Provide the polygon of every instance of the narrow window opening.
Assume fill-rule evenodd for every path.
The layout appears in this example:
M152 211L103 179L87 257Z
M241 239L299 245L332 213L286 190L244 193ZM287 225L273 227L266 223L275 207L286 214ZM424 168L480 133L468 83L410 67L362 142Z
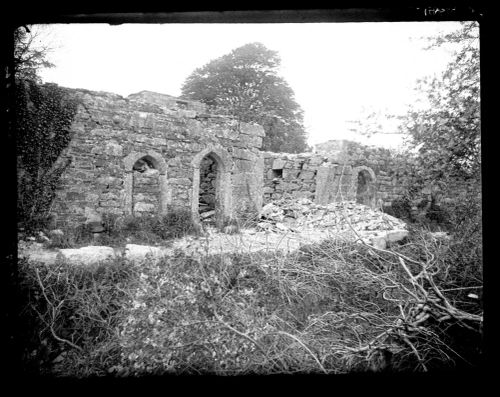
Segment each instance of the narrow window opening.
M282 179L283 177L283 169L273 169L272 172L273 178L277 178Z

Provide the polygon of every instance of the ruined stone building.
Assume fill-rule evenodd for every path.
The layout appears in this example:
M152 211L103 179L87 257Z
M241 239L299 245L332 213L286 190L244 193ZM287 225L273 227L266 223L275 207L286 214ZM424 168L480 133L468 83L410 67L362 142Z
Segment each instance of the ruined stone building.
M80 104L71 128L73 136L69 146L62 155L72 160L64 173L52 209L58 225L77 224L98 219L104 213L123 215L161 214L180 209L189 211L195 224L210 216L217 224L259 211L264 203L284 197L306 197L320 204L350 200L382 209L404 195L407 170L401 169L395 155L388 149L368 147L349 141L331 141L316 146L316 153L288 154L261 151L264 130L260 125L240 123L232 117L210 114L203 103L184 100L167 95L146 91L130 95L126 98L110 93L68 89L69 93L79 98Z
M238 122L230 117L209 114L203 104L145 91L124 98L114 94L81 90L69 90L70 94L77 96L81 102L71 128L73 136L69 146L63 155L71 159L71 163L64 173L52 209L57 224L76 224L97 218L105 212L121 215L164 214L173 209L190 210L196 223L205 212L215 211L215 221L220 222L248 211L258 211L262 205L263 169L263 159L260 150L264 133L262 127Z

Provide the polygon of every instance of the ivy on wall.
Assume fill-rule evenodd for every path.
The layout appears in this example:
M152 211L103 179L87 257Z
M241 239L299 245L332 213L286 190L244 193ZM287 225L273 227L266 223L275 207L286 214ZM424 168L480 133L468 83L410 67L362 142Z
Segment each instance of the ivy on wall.
M29 80L17 80L16 85L15 119L14 124L16 135L18 177L18 201L17 210L18 220L26 229L41 226L47 221L53 199L62 174L71 160L61 155L71 140L70 126L77 110L78 101L68 96L63 89L54 84L41 85Z

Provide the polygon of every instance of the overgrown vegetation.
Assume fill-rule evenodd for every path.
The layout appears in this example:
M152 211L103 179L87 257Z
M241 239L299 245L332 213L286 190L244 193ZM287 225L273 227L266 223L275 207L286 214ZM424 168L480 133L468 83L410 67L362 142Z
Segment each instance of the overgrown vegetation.
M418 150L419 171L427 180L439 180L451 177L470 178L479 178L481 162L480 98L479 27L476 22L466 21L456 31L433 40L429 48L452 44L456 49L454 58L441 76L435 76L419 81L416 87L428 104L427 109L412 109L402 119L401 130L407 133L410 146Z
M71 376L104 375L124 376L175 373L199 374L344 373L355 371L430 371L461 368L473 369L481 365L482 305L482 269L481 230L472 214L476 207L463 208L462 223L453 230L451 239L434 237L421 227L414 228L404 244L394 244L387 250L377 250L363 244L334 240L308 246L293 254L269 251L256 253L208 255L208 247L190 257L180 251L159 261L147 260L133 265L122 261L84 269L62 266L53 267L24 263L22 267L27 301L25 314L32 317L41 339L34 339L27 352L47 345L50 352L46 364L63 350L68 351L61 361L43 370ZM25 357L36 367L38 357Z
M121 246L128 243L143 244L163 244L167 241L189 235L198 235L200 232L199 227L193 223L191 215L189 211L176 210L160 216L156 215L129 216L123 217L108 213L103 213L103 222L104 232L100 234L96 241L88 225L82 225L72 228L68 228L60 235L51 236L51 242L46 246L49 248L70 248L99 243L100 245L117 246Z
M15 129L17 142L18 176L18 206L17 210L18 220L25 228L36 228L47 224L51 205L62 174L70 163L71 159L61 155L71 140L70 126L77 109L77 102L66 95L64 90L54 85L40 85L30 80L18 80L16 86Z
M48 45L42 45L39 40L44 30L39 26L22 26L14 31L14 65L15 81L14 87L15 97L13 132L16 138L16 149L18 177L18 197L17 214L18 222L29 232L39 230L50 224L49 211L61 176L71 159L61 155L71 139L69 128L78 108L76 100L67 96L64 90L53 84L41 84L39 69L55 66L46 58L51 49Z
M456 203L440 203L434 194L427 204L431 205L425 211L425 217L418 217L411 210L412 202L420 202L422 189L435 189L443 195L450 197L460 196L456 201L475 201L477 206L480 202L481 179L480 76L479 23L472 21L462 21L455 31L429 38L425 49L431 51L442 46L453 51L451 60L442 74L421 79L416 82L415 90L418 106L413 106L403 115L399 116L378 112L370 117L361 117L359 131L368 135L391 131L382 131L383 121L390 119L399 121L398 132L405 135L406 151L398 160L398 164L409 171L408 190L405 197L393 203L392 213L396 216L431 227L442 226L452 230L456 228L455 215ZM457 183L469 186L467 191L458 193L457 189L448 189L449 185Z
M134 265L118 258L111 262L81 267L62 264L48 266L23 260L19 260L20 298L23 309L20 315L20 326L21 334L17 336L24 345L23 354L24 370L31 375L46 375L60 372L52 365L64 360L64 365L60 370L61 375L84 376L103 373L107 367L119 359L120 348L117 338L117 327L124 312L124 302L130 298L129 294L133 291L137 270Z

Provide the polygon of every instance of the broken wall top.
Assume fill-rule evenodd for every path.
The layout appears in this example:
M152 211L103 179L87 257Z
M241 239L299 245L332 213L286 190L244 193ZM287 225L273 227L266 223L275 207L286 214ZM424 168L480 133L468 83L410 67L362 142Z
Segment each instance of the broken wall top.
M113 93L102 91L93 91L85 89L77 89L62 87L70 96L78 98L81 102L80 113L88 112L90 117L92 117L91 108L106 113L118 124L120 119L138 116L139 117L147 117L146 113L164 115L173 118L188 118L202 120L208 120L214 123L239 124L239 133L263 138L265 134L263 127L257 124L249 123L239 123L235 117L210 113L206 104L196 101L188 100L164 94L148 91L143 91L132 94L126 97Z

